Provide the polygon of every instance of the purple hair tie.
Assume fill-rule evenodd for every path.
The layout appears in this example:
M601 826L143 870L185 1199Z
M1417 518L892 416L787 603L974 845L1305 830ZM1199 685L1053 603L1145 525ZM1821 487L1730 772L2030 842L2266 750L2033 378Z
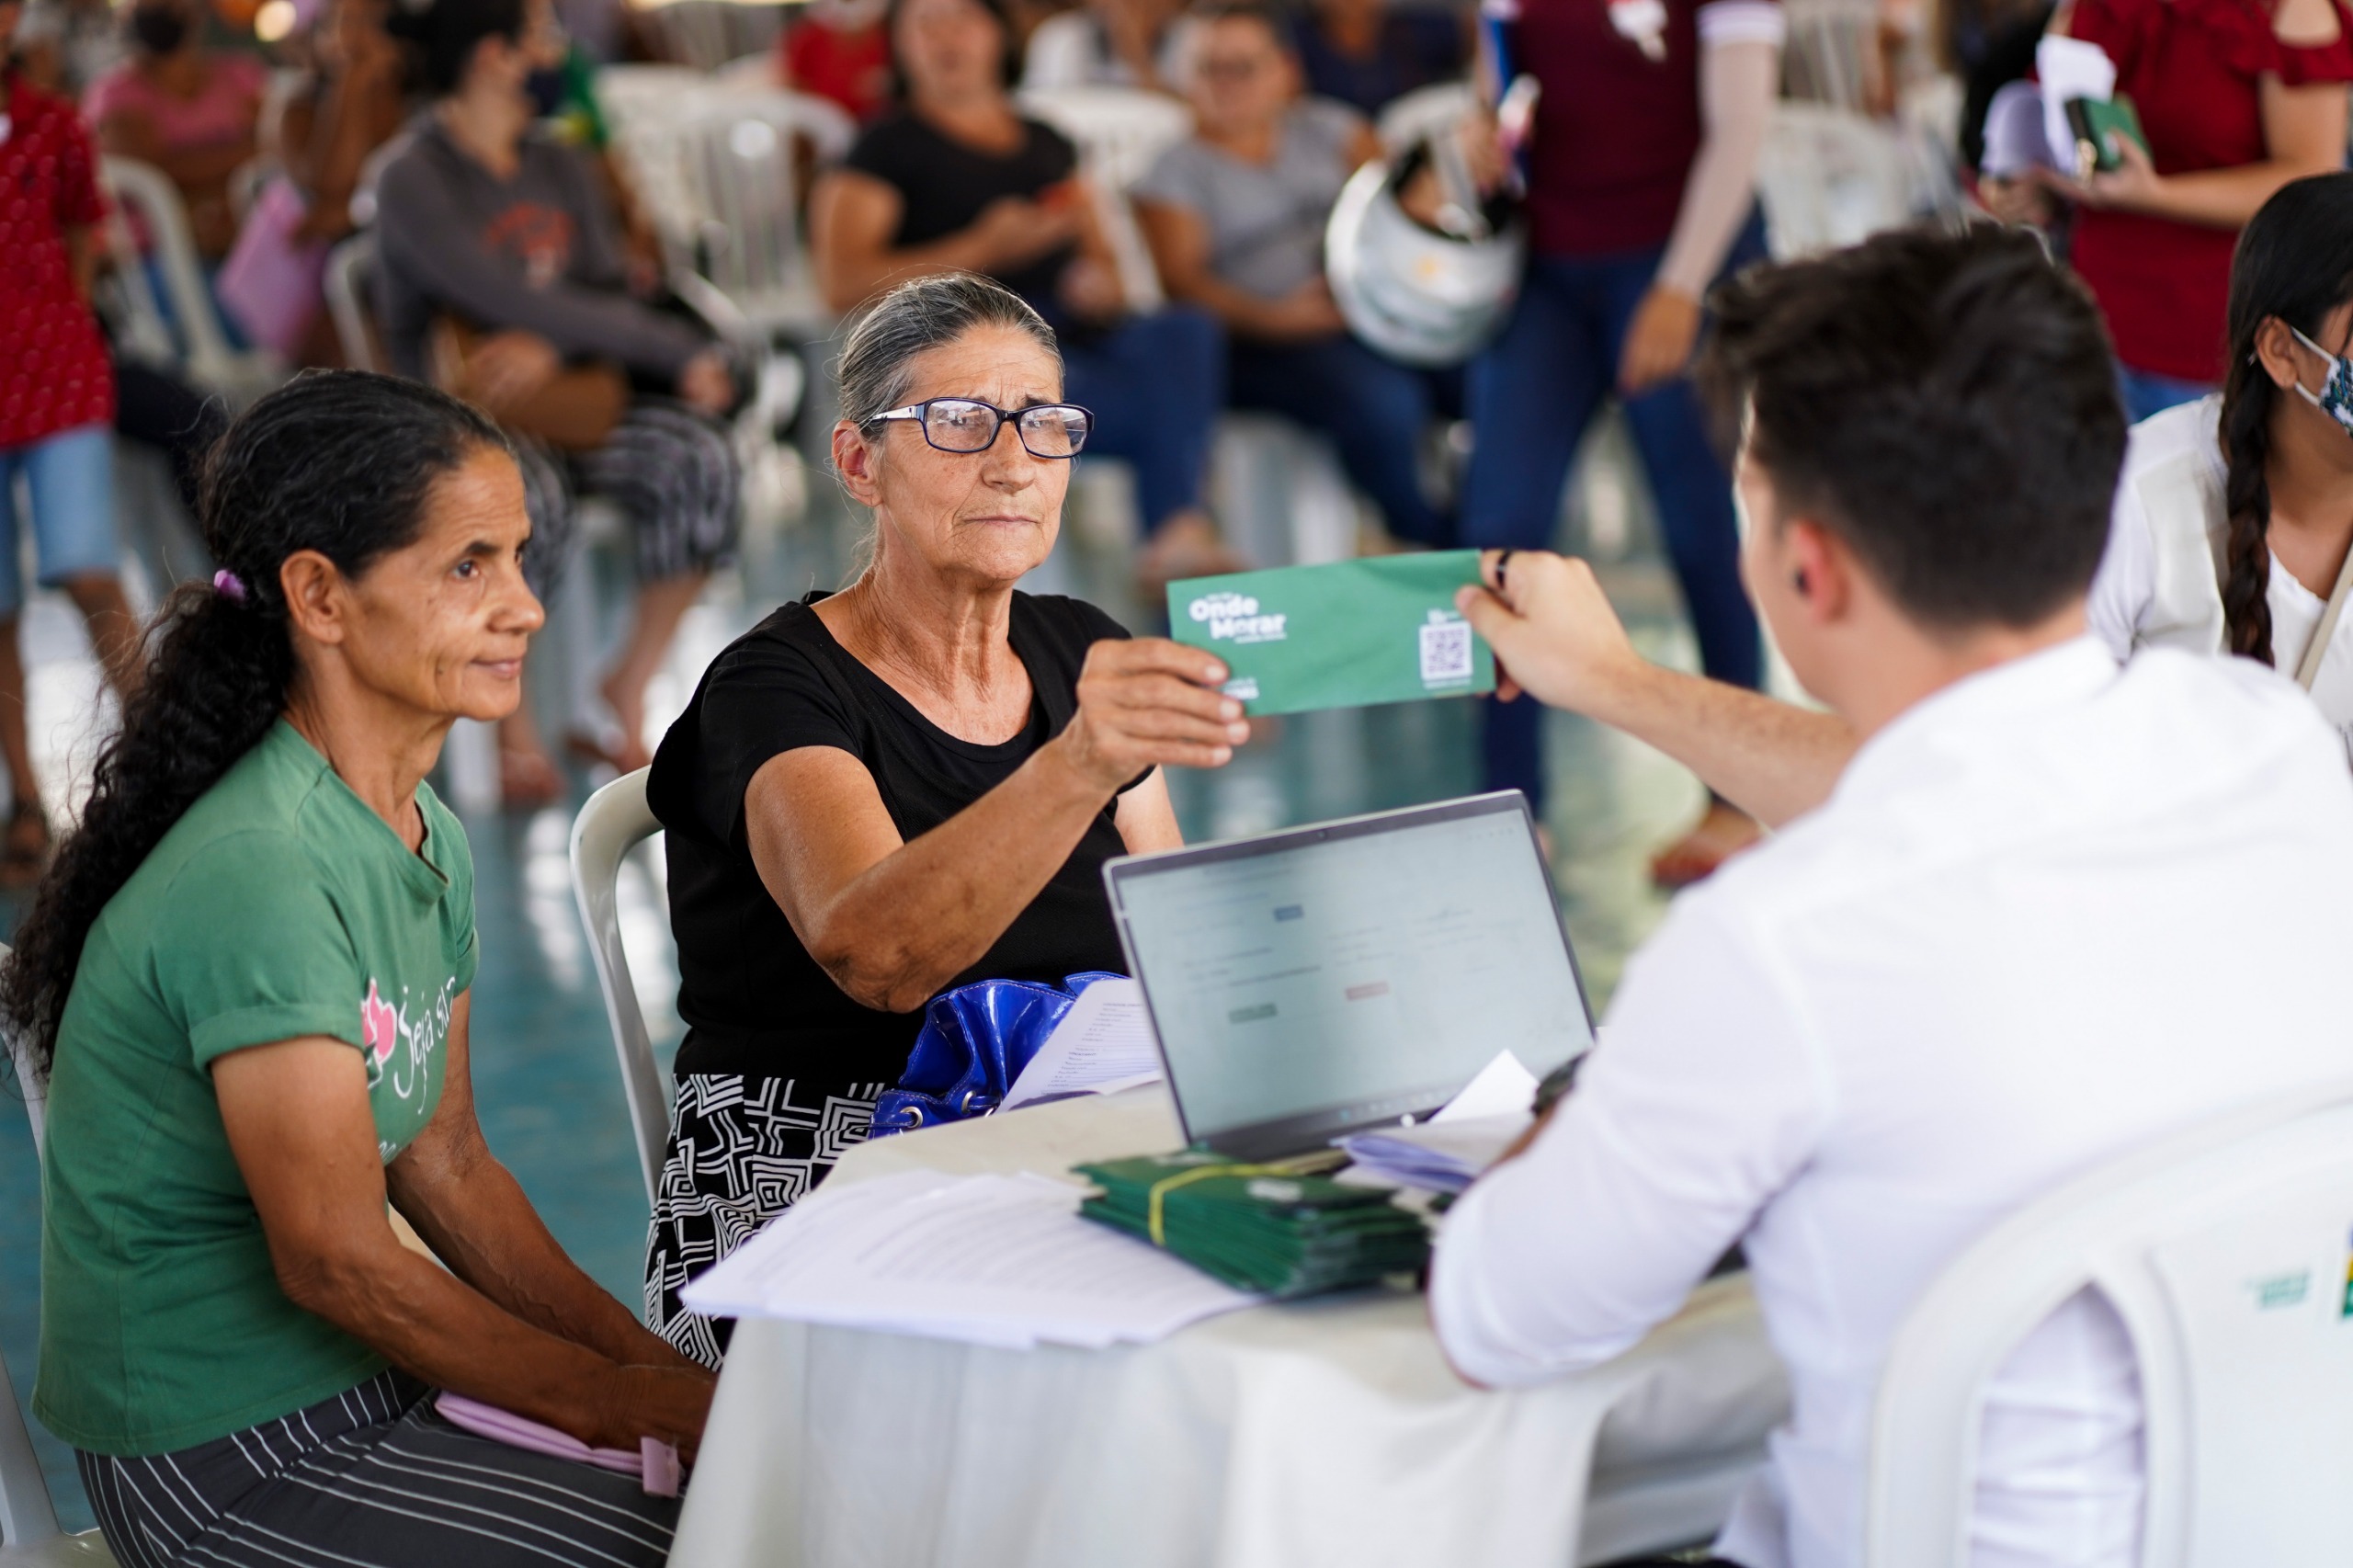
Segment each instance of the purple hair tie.
M247 601L248 594L244 583L233 572L225 568L216 572L211 583L216 593L242 606Z

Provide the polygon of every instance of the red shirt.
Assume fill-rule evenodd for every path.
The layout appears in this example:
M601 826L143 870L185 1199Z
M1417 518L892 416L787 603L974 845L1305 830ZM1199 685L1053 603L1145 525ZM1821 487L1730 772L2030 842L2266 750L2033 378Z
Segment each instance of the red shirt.
M803 17L789 28L779 42L785 82L795 90L833 101L861 123L873 118L890 103L891 61L887 30L881 25L845 33L813 17Z
M0 449L24 446L66 430L112 421L115 392L108 350L95 319L74 285L64 237L66 228L96 224L107 210L95 181L95 163L90 142L70 102L33 88L11 72L0 76L0 99L6 106L5 133L0 135Z
M1654 62L1611 24L1605 0L1525 0L1512 34L1513 69L1536 76L1540 87L1529 153L1528 202L1533 247L1539 254L1594 256L1662 246L1671 234L1688 171L1702 138L1695 0L1667 0L1664 59Z
M2149 139L2155 168L2163 175L2237 166L2262 161L2267 154L2259 106L2259 79L2271 74L2289 85L2353 81L2353 18L2337 0L2343 37L2317 49L2285 45L2275 38L2270 10L2256 0L2077 0L2069 31L2104 49L2118 65L2118 92L2131 97ZM2222 381L2229 270L2238 232L2140 214L2085 209L2077 216L2071 262L2102 305L2120 360L2138 370L2208 383Z

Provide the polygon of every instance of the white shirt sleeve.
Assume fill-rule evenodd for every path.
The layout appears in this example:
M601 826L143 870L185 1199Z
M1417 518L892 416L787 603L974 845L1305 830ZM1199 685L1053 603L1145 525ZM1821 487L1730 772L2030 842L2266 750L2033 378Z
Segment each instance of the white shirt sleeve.
M2129 467L2115 491L2109 542L2089 592L2086 608L2090 630L2120 663L2131 656L2140 637L2142 618L2156 597L2157 566L2151 520Z
M1574 1090L1529 1151L1477 1182L1446 1217L1428 1286L1431 1311L1445 1353L1462 1374L1488 1385L1525 1384L1592 1365L1622 1352L1669 1314L1806 1162L1827 1118L1827 1075L1804 1035L1801 1016L1756 953L1707 911L1704 893L1688 896L1628 970L1607 1030Z

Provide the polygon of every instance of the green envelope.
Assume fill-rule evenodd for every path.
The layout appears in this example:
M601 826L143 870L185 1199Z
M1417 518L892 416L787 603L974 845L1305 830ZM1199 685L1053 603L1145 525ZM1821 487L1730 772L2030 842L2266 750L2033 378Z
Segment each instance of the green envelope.
M1166 592L1174 639L1217 654L1232 670L1224 692L1243 700L1247 714L1265 715L1491 692L1495 684L1493 653L1454 608L1456 591L1480 581L1479 551L1467 550L1379 557L1320 565L1281 568L1171 582Z

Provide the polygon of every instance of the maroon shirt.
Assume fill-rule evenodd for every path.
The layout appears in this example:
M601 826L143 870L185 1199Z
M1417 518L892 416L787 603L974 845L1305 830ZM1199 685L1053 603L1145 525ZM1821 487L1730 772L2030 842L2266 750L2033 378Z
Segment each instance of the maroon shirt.
M95 179L96 159L72 103L31 87L12 71L0 70L0 113L6 113L6 135L0 138L0 449L24 446L67 430L112 421L115 390L106 344L74 280L64 231L98 222L107 210Z
M2069 28L2075 37L2103 47L2118 66L2117 92L2132 98L2160 175L2241 166L2267 157L2259 99L2261 78L2274 74L2290 86L2353 80L2353 14L2338 0L2341 37L2325 47L2297 47L2278 41L2269 7L2256 0L2078 0ZM2222 381L2229 274L2238 231L2136 213L2085 209L2077 216L2071 263L2096 296L2107 318L2119 359L2137 370L2211 384Z
M1612 26L1605 0L1525 0L1511 40L1516 71L1533 74L1541 86L1530 150L1529 206L1534 250L1545 256L1598 256L1662 246L1671 235L1688 174L1702 140L1696 0L1666 0L1665 58L1655 62Z

